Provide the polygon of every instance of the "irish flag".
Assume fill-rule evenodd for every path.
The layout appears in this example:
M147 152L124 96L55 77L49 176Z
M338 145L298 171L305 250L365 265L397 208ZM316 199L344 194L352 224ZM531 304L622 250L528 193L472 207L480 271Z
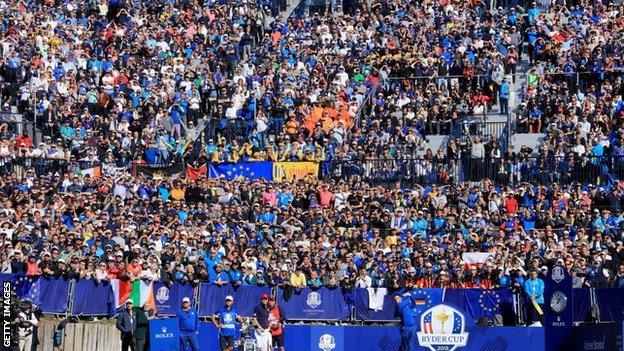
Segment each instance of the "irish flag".
M147 303L148 309L156 310L156 309L153 291L153 282L146 283L145 281L139 279L132 282L127 280L113 279L110 281L112 286L117 309L118 308L122 307L128 299L132 299L134 306L141 307Z
M75 172L76 176L83 177L87 175L92 179L98 179L101 175L101 167L97 166L98 167L95 167L79 170Z

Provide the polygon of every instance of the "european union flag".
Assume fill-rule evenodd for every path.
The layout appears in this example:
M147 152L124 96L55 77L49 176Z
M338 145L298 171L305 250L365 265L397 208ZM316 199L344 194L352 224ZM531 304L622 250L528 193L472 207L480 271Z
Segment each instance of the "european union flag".
M30 290L32 286L38 278L38 276L28 276L16 275L13 283L13 287L18 297L22 298L26 298L30 297Z
M436 305L442 302L443 297L444 293L444 289L438 288L430 288L426 289L417 289L410 291L410 295L412 299L413 306L412 311L416 320L419 321L421 316L425 311L431 307Z
M231 180L242 177L252 180L262 178L269 181L273 180L273 163L268 161L263 161L259 162L244 162L220 164L210 164L209 169L209 178L216 178L223 177L228 180Z
M513 306L513 296L510 290L502 288L504 289L494 289L490 290L476 289L463 289L462 293L464 294L464 304L459 304L465 306L464 310L472 315L474 319L478 319L480 317L486 317L490 318L496 315L504 315L509 306Z

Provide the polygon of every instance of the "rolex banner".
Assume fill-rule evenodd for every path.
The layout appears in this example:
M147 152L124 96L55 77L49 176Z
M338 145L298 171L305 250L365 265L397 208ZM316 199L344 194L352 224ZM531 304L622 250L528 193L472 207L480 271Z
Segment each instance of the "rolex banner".
M176 351L180 350L180 340L179 323L178 318L170 318L166 319L153 319L149 321L149 340L150 344L149 349L152 351Z

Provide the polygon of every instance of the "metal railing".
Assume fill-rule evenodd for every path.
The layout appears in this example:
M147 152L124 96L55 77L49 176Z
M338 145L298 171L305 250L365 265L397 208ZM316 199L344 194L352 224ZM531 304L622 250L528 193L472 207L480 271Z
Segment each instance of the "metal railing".
M399 159L366 159L356 158L349 160L343 160L335 159L324 162L321 168L322 177L326 180L336 180L334 181L357 179L375 185L391 186L395 183L399 182L403 185L411 185L418 184L422 185L439 184L450 184L454 183L458 180L459 170L455 161L450 159L447 165L433 163L424 159L407 155L403 158Z
M288 15L288 19L290 20L296 18L300 18L306 16L306 10L308 9L307 4L307 0L296 0L294 1L299 1L298 5L294 8L292 12Z
M319 178L326 180L359 180L375 185L392 186L399 181L404 186L440 184L455 184L459 182L477 182L487 178L500 185L513 185L523 183L550 185L556 183L563 185L575 183L601 185L613 184L615 180L624 179L624 157L616 156L582 156L570 155L562 157L546 156L538 156L518 157L513 159L495 158L474 158L464 155L456 159L449 158L435 159L418 156L414 153L399 156L395 158L369 158L355 157L348 159L336 158L321 162L319 168ZM0 159L0 174L15 174L20 178L30 170L40 177L61 176L67 173L80 174L83 170L104 165L101 162L33 157L5 157ZM157 171L182 172L184 168L182 163L169 163L148 164L144 162L132 162L130 173L135 174L137 166ZM181 164L182 167L170 168Z
M19 156L14 158L10 157L5 157L0 160L0 174L9 173L14 173L19 177L23 176L26 172L33 171L37 177L55 176L56 175L61 176L67 173L79 173L83 170L95 167L102 166L102 162L96 161L70 160L63 158L29 157L23 156Z
M613 156L576 156L556 157L530 156L532 157L518 158L509 160L500 158L464 158L459 160L460 175L458 180L475 182L487 178L500 185L512 185L527 182L533 184L539 184L550 185L556 183L563 185L575 183L585 184L604 185L610 184L624 176L624 158Z
M459 182L477 182L487 178L500 185L513 185L523 183L550 185L556 183L563 185L575 183L601 185L611 184L617 179L624 179L624 157L610 156L582 156L551 157L535 156L514 159L492 158L473 158L466 156L456 159L433 160L413 155L405 155L395 159L368 158L334 159L322 163L319 174L323 180L361 180L373 185L394 186L398 181L404 186L442 184L455 184Z

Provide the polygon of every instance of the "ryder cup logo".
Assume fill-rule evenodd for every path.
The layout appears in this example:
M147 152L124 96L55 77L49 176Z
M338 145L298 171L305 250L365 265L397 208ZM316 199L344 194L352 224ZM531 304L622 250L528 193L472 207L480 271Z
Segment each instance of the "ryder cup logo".
M310 292L307 297L306 304L312 308L313 309L321 305L321 297L319 293L315 292Z
M333 350L336 346L335 339L332 335L326 334L325 334L320 337L319 342L319 348L324 351L328 351Z
M557 283L559 283L565 279L565 273L563 267L559 266L555 266L554 268L553 266L551 278Z
M160 304L162 304L169 299L169 290L168 288L163 286L164 287L161 287L157 290L156 299Z
M459 347L463 347L467 345L468 335L465 331L465 319L463 314L456 309L447 305L441 304L430 308L423 313L421 317L420 330L417 335L420 346L426 347L433 351L452 351Z

